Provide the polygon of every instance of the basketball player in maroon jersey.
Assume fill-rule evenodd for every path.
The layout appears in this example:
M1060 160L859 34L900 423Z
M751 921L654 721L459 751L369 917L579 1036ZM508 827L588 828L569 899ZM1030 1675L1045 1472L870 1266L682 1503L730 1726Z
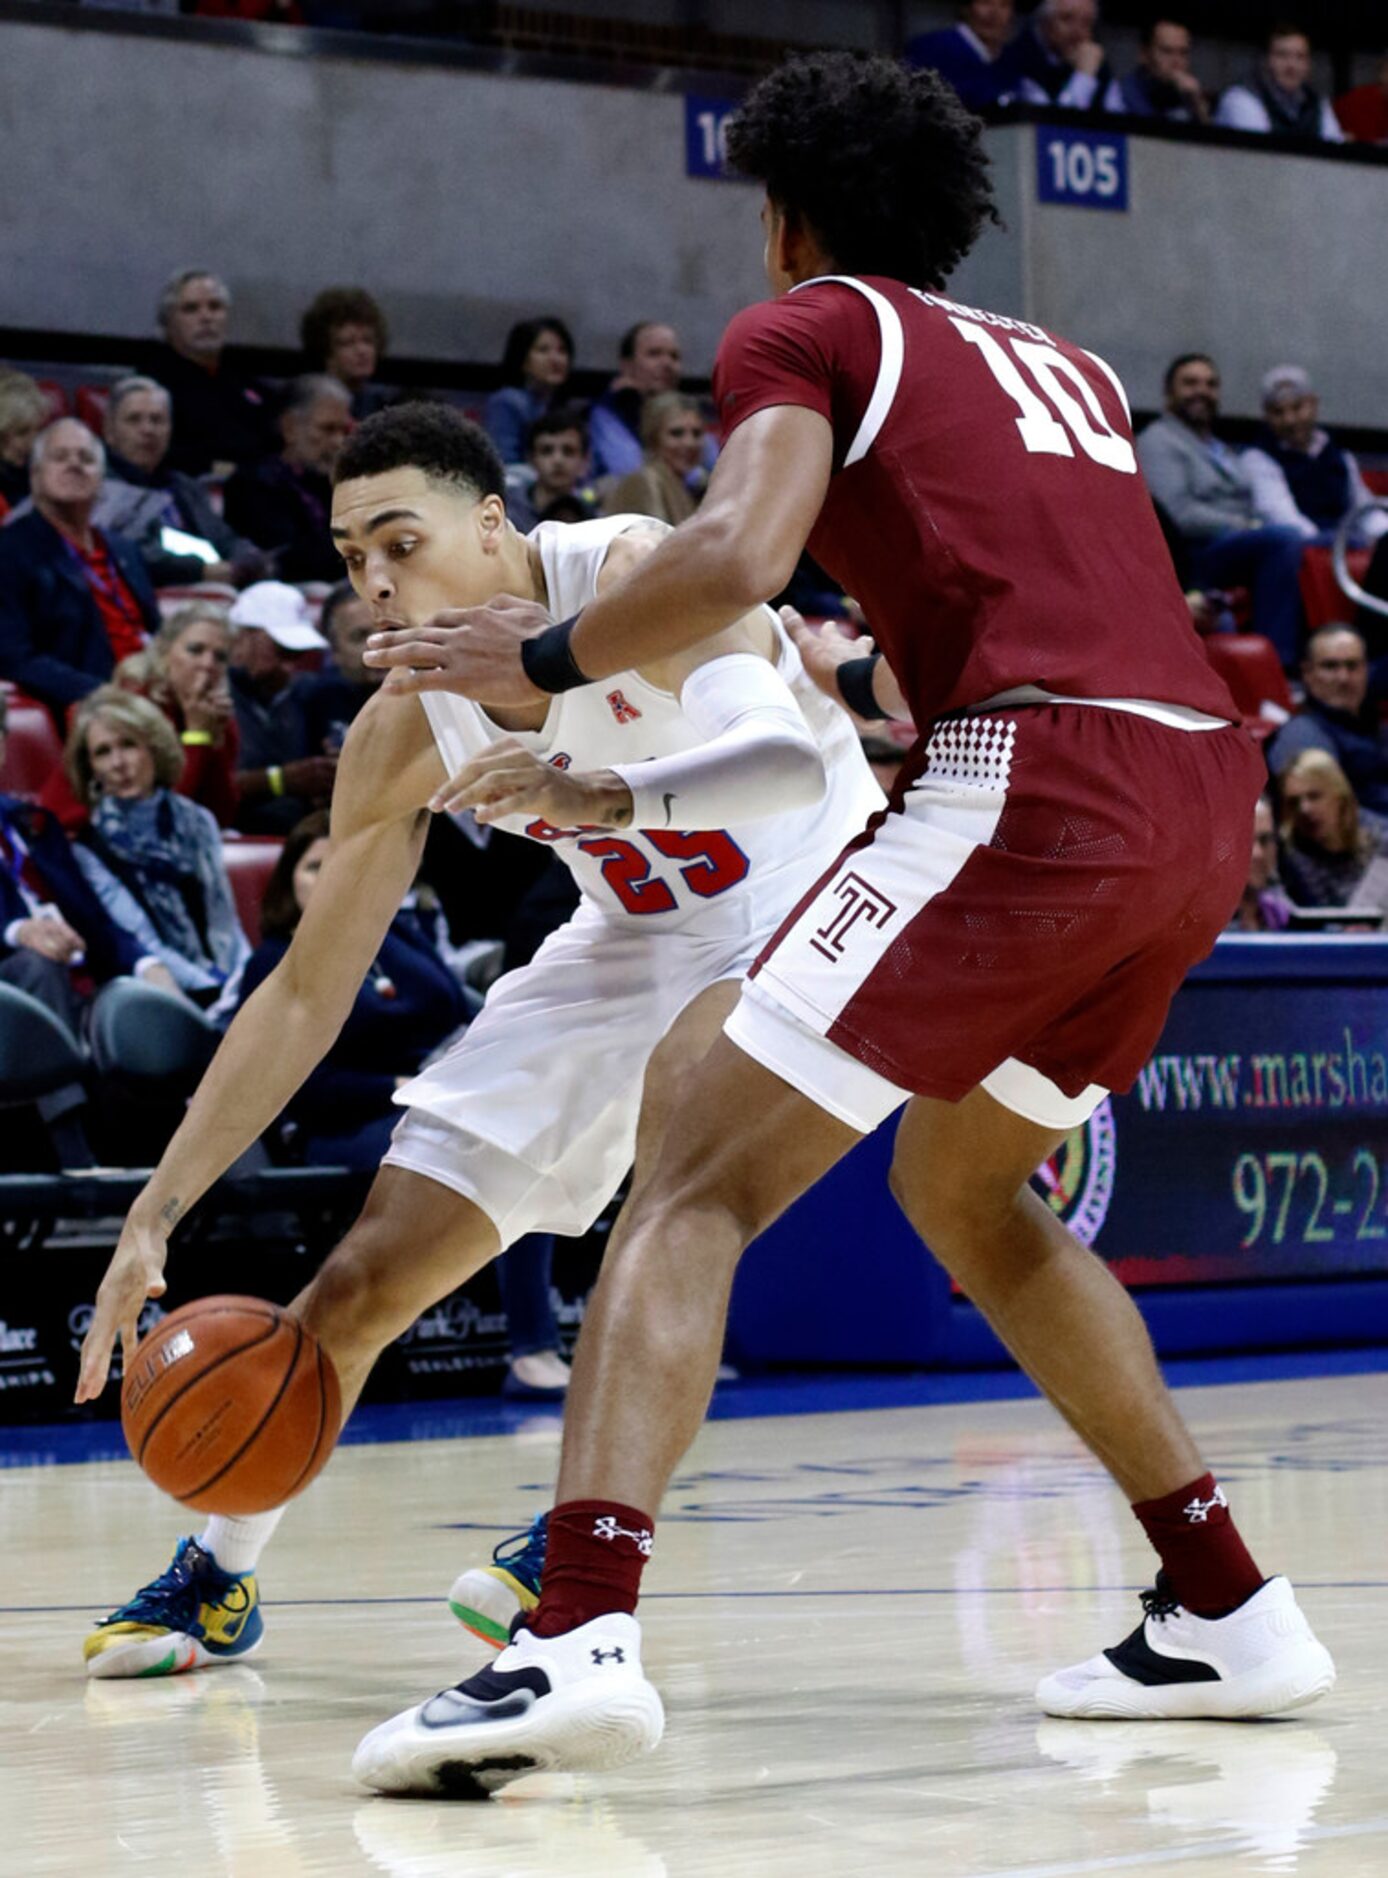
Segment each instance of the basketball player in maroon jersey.
M1032 325L954 303L940 289L994 212L978 125L938 79L882 60L835 53L793 61L758 84L729 128L731 159L765 186L766 270L778 297L733 319L713 377L725 446L703 507L627 579L562 624L510 602L443 617L374 654L397 685L514 705L649 661L714 632L784 584L804 547L862 604L881 655L840 665L836 681L855 710L910 715L921 732L889 804L792 912L758 962L722 1038L695 1076L619 1256L609 1257L586 1319L566 1414L564 1453L539 1604L490 1670L375 1729L357 1749L357 1775L383 1791L488 1791L532 1766L612 1766L658 1740L661 1710L640 1669L637 1589L666 1482L700 1425L716 1373L732 1276L743 1247L852 1145L903 1105L891 1184L927 1243L1125 1493L1161 1560L1139 1627L1115 1648L1042 1680L1037 1700L1055 1716L1242 1717L1300 1707L1330 1688L1335 1673L1284 1579L1263 1577L1165 1388L1140 1316L1120 1284L1031 1191L1028 1177L1109 1092L1129 1089L1161 1032L1172 994L1227 922L1241 892L1262 765L1195 637L1137 464L1122 386L1104 361Z

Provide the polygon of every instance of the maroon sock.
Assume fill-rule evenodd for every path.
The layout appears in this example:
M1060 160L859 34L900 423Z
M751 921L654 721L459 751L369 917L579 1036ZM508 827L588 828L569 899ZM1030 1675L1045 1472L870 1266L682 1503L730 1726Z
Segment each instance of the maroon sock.
M539 1636L554 1636L614 1612L633 1613L638 1600L641 1574L653 1547L653 1523L644 1513L619 1503L589 1500L560 1504L549 1515L546 1553L539 1606L526 1620L526 1627Z
M1206 1618L1226 1615L1259 1589L1265 1580L1244 1544L1228 1510L1227 1500L1211 1474L1207 1473L1185 1487L1160 1498L1134 1504L1132 1508L1158 1555L1174 1596L1189 1610Z

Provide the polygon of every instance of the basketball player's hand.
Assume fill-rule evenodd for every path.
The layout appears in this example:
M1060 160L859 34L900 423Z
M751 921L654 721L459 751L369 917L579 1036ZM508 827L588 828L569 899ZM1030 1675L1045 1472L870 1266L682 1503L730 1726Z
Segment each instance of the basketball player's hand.
M93 1316L81 1348L78 1383L75 1398L78 1403L96 1399L105 1387L115 1344L119 1337L127 1368L139 1340L138 1321L147 1299L162 1296L167 1286L163 1275L167 1254L167 1235L136 1223L133 1215L127 1221L98 1291Z
M871 655L876 649L874 641L868 636L851 637L835 622L812 626L792 607L784 606L779 609L781 620L798 651L807 674L818 688L843 708L844 702L837 683L837 669L843 662ZM893 675L883 660L874 675L874 693L889 717L909 720L909 710Z
M456 773L432 798L429 806L437 812L460 812L470 808L479 822L489 825L508 815L522 814L536 817L559 829L601 826L623 827L631 823L632 799L628 787L611 771L568 772L546 762L513 738L502 738Z
M531 683L521 663L521 644L553 623L547 609L533 601L502 594L481 606L439 612L422 625L373 633L363 657L369 667L386 670L386 690L399 693L450 692L496 707L515 707L546 701L547 695Z

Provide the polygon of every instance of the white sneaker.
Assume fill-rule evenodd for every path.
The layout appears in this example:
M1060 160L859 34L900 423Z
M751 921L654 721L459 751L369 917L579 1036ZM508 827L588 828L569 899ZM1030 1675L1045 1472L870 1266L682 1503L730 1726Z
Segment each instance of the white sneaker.
M1050 1715L1069 1718L1132 1720L1155 1719L1242 1718L1275 1714L1305 1706L1327 1692L1336 1681L1333 1660L1311 1631L1287 1579L1274 1576L1232 1613L1217 1619L1203 1619L1176 1603L1159 1574L1156 1589L1141 1593L1145 1619L1122 1643L1085 1662L1042 1679L1035 1694L1039 1706Z
M663 1733L664 1716L659 1694L644 1676L640 1659L640 1627L632 1616L613 1613L555 1638L539 1638L526 1629L479 1674L378 1726L360 1742L353 1760L353 1774L365 1785L385 1793L482 1799L510 1782L535 1771L601 1771L619 1766L656 1747Z

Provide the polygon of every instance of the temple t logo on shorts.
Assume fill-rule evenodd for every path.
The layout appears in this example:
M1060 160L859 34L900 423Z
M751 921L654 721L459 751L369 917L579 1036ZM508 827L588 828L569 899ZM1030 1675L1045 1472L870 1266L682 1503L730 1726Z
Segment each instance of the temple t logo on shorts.
M844 951L848 936L857 921L865 920L870 927L884 928L897 911L896 903L855 872L848 872L832 890L834 897L842 902L841 909L811 939L812 947L832 963L837 963Z

